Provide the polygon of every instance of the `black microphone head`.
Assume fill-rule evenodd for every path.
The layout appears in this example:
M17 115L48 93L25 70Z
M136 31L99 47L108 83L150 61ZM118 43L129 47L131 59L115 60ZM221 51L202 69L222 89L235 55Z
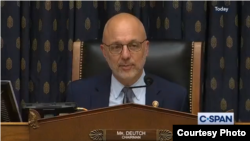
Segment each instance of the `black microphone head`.
M144 81L147 86L148 86L152 85L153 81L154 80L150 77L146 75L145 74Z

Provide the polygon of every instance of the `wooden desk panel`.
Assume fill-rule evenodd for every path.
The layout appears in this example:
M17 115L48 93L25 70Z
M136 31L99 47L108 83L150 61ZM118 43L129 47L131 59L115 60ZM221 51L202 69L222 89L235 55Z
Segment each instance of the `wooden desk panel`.
M1 122L1 141L29 141L29 128L28 123L9 122Z
M0 141L30 141L30 133L30 126L27 124L29 123L11 122L0 122ZM58 124L58 122L62 122L62 117L58 117L57 119L49 119L51 120L50 123L45 120L41 122L40 120L42 126L39 129L44 131L32 131L35 132L40 132L40 137L46 135L48 135L49 131L48 129L52 129L50 128L45 128L48 127L52 126L54 127L54 130L58 130L59 132L58 131L59 134L66 133L62 135L65 137L69 137L72 132L73 131L74 133L78 130L82 130L81 131L81 136L87 136L87 134L83 135L82 132L84 131L81 126L79 129L79 125L77 125L78 129L76 130L74 132L72 129L68 128L65 128L61 129L62 125L66 125L69 127L76 123L72 120L72 116L71 118L68 118L68 120L63 122L63 124ZM250 122L236 122L235 125L250 125ZM57 141L56 139L59 137L52 137L57 135L51 134L50 134L53 139L53 140L50 139L46 141ZM112 123L113 122L109 123L111 125L115 128L118 125L112 125ZM87 116L86 115L81 117L81 116L77 115L82 118L87 118ZM38 135L35 140L41 140ZM61 125L56 128L55 127L57 126L54 126L56 124ZM95 125L97 130L98 126L98 125ZM88 121L92 120L90 119L86 120ZM89 124L88 122L85 126ZM86 133L88 133L89 134L90 133L86 131ZM169 119L172 117L168 117ZM184 121L180 121L180 123L182 122ZM33 134L33 136L37 133ZM84 120L83 122L80 123L84 123ZM31 130L35 130L33 129L31 129ZM66 130L68 129L69 131ZM70 137L73 138L75 137Z
M236 122L235 125L250 125L250 122Z

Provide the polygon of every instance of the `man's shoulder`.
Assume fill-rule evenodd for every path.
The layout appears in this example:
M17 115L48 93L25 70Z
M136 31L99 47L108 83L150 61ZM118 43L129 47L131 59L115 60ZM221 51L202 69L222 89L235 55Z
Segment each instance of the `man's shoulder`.
M153 79L155 79L155 87L157 87L160 92L164 102L162 103L164 103L163 107L169 109L171 109L179 111L188 112L189 110L189 101L188 92L186 88L178 84L165 79L155 75L152 75Z
M104 72L105 73L98 74L100 75L95 75L90 77L77 80L71 82L68 87L67 90L67 96L66 101L74 101L78 103L78 104L87 103L89 102L91 94L93 94L96 90L96 88L101 86L109 81L109 74ZM86 107L86 105L82 105L85 107Z
M81 79L73 81L69 84L72 86L76 86L80 85L81 86L86 86L84 84L92 85L96 83L98 79L98 77L101 77L99 76L92 76L90 77Z
M108 78L109 74L111 76L109 73L109 72L106 71L97 75L92 76L85 78L73 81L70 83L72 87L73 86L79 86L83 87L86 86L88 88L92 87L90 86L95 86L98 82L103 80L104 79Z
M167 90L168 92L175 93L185 93L187 92L186 88L176 83L170 81L154 74L149 74L154 80L156 84L157 82L157 87L161 89L162 90Z

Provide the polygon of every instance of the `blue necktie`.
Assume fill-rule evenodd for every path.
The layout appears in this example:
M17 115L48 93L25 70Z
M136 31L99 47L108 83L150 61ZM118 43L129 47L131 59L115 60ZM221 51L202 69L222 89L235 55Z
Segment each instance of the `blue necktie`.
M123 101L124 105L126 103L134 103L133 100L134 94L131 88L127 87L124 87L122 90L123 94L124 92L124 97Z

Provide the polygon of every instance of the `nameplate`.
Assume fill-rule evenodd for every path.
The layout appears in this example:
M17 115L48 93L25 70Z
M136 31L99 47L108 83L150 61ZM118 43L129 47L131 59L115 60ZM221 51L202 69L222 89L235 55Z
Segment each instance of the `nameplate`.
M121 141L125 140L142 141L167 141L172 139L172 132L169 130L162 129L160 130L139 130L141 129L135 130L124 130L126 129L118 130L110 130L102 129L99 129L91 131L89 135L92 140L95 141L101 141L99 140L106 141Z

